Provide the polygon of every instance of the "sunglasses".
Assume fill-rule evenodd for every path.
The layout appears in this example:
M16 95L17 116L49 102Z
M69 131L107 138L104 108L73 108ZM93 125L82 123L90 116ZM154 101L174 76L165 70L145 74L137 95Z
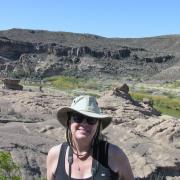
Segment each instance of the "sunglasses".
M85 116L81 114L76 113L72 113L71 116L72 117L74 122L78 123L82 123L85 119L86 121L89 125L95 125L97 123L98 119L90 117Z

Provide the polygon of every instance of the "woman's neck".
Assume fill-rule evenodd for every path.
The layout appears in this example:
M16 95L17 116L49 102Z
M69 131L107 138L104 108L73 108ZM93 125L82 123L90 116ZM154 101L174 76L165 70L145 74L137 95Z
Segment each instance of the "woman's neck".
M85 141L87 142L82 141L84 142L74 140L73 143L73 149L77 155L84 155L88 153L90 153L91 149L91 142L89 142Z

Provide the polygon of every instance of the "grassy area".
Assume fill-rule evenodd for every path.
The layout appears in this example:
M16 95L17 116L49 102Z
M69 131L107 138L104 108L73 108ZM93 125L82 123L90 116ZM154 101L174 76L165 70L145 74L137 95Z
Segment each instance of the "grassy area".
M67 92L68 93L73 95L74 96L82 95L83 94L92 95L96 97L100 97L99 92L102 91L103 87L101 83L96 79L79 78L66 76L53 76L55 77L46 78L45 81L45 86L48 84L53 87L59 90L62 90Z
M102 81L99 80L95 78L79 78L67 76L52 76L54 77L46 78L45 81L47 83L49 83L54 87L61 90L73 90L78 89L95 90L102 91L109 88L110 86L110 84L107 84L103 83L102 85Z
M69 89L75 89L79 87L82 82L82 80L78 78L73 77L59 76L52 76L54 77L47 78L46 77L45 82L50 82L52 86L58 89L66 90Z
M154 107L163 114L169 115L177 118L180 118L180 111L179 111L172 109L167 108L163 107L155 106Z
M165 86L171 88L180 88L180 80L176 80L178 81L175 81L171 83L166 83Z
M153 101L154 107L158 110L164 114L170 115L175 117L180 118L180 99L179 97L160 95L156 96L150 95L147 93L143 91L138 91L140 92L132 92L130 93L132 97L136 100L140 100L141 101L144 97L148 98Z

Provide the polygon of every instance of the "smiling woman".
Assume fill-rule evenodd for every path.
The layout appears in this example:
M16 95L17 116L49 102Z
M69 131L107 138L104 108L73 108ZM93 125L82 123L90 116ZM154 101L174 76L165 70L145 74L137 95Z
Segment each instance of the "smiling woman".
M128 159L123 151L118 147L104 140L101 135L101 131L105 128L110 124L112 119L110 116L102 114L99 107L95 97L85 95L87 96L80 96L74 99L70 107L64 107L59 110L57 114L58 121L66 128L66 136L67 142L53 147L50 150L47 157L47 179L50 180L90 180L117 180L121 179L128 180L132 180L134 179L133 175Z

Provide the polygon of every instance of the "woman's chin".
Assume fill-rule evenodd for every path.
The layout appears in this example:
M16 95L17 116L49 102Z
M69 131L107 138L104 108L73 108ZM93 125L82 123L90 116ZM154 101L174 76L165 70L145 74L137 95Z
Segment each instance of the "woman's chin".
M83 130L78 130L78 132L76 132L76 137L79 139L81 139L84 138L82 139L87 138L90 136L90 132Z

